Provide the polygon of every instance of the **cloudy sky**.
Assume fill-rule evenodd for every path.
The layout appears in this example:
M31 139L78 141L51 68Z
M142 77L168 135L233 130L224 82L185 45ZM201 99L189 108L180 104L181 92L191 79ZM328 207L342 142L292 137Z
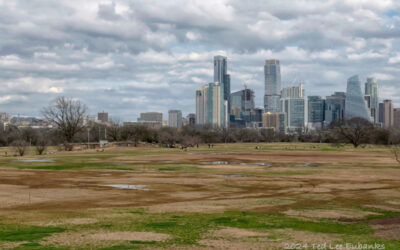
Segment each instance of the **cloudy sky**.
M263 67L265 59L276 58L281 60L282 86L304 82L307 95L329 95L334 91L346 91L346 78L358 73L363 83L368 76L375 76L380 83L381 97L391 99L400 107L400 0L306 0L290 1L254 0L250 1L230 0L118 0L111 1L81 0L0 0L0 111L6 111L12 114L40 115L40 109L60 95L81 99L86 103L93 115L102 110L108 111L110 115L126 121L135 120L141 111L162 111L166 115L168 109L181 109L185 115L195 111L195 89L211 81L213 77L213 55L221 54L228 56L228 70L231 75L231 90L239 90L245 81L256 93L256 105L262 106L263 90Z

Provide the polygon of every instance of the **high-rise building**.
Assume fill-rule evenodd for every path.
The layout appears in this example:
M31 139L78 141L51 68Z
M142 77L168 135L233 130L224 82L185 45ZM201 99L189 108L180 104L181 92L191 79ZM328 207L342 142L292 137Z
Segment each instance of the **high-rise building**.
M9 122L11 118L12 117L8 114L4 112L0 112L0 122Z
M300 82L300 84L296 86L290 86L286 87L281 90L281 98L302 98L306 97L304 95L305 89L304 91L303 86Z
M311 127L322 127L325 119L325 100L323 99L319 96L308 96L308 122Z
M384 102L379 104L379 121L384 127L388 128L393 126L394 124L394 109L393 104L391 100L384 100Z
M372 78L367 78L367 82L365 84L365 95L369 95L370 97L370 105L369 107L372 119L374 123L378 123L379 121L379 85L375 78L371 77Z
M359 80L358 75L353 75L355 76L350 77L347 82L347 92L345 102L345 119L351 119L357 117L359 117L369 121L371 121L371 116L366 104L363 93L361 89L361 84Z
M98 118L97 120L104 123L108 122L108 113L103 111L104 112L99 112L98 114Z
M252 116L254 109L255 105L254 104L254 91L246 88L246 89L235 92L230 95L231 109L230 113L235 119L236 120L242 120L246 123L247 122L251 122L252 120Z
M262 127L265 128L271 128L276 132L282 133L286 133L286 126L287 122L286 117L287 117L285 113L273 113L267 112L262 115Z
M188 125L192 125L192 126L196 124L196 114L191 114L193 113L189 114L188 114L186 118L188 123Z
M214 82L219 82L221 86L222 90L223 100L228 102L229 105L230 85L230 75L227 74L227 58L224 56L216 55L218 56L214 56Z
M227 118L228 120L227 110L228 102L223 99L222 90L223 90L221 85L219 82L215 82L205 85L196 91L196 116L197 124L213 124L219 126L226 126L228 123Z
M239 108L242 112L247 111L253 110L255 105L254 104L254 91L246 88L246 89L235 92L231 94L230 93L231 108L234 107L235 107Z
M282 98L281 100L281 104L282 112L286 114L287 118L287 128L290 129L304 128L305 126L305 112L306 108L305 99L303 98Z
M140 118L137 120L140 122L157 122L161 124L162 124L162 113L160 112L142 112L144 113L140 113Z
M325 121L325 125L329 125L330 124L334 121L340 121L344 119L345 101L346 97L346 93L344 92L334 92L334 94L330 96L326 96L325 105L325 112L324 117Z
M280 68L280 64L279 60L273 59L269 60L266 60L264 67L265 84L264 107L265 112L270 112L275 113L280 111L280 106L279 108L280 100L281 79Z
M168 115L168 126L176 128L181 128L182 126L182 114L181 110L169 110Z
M394 116L393 114L394 118L394 122L393 123L394 127L399 128L400 128L400 108L394 108L393 112Z

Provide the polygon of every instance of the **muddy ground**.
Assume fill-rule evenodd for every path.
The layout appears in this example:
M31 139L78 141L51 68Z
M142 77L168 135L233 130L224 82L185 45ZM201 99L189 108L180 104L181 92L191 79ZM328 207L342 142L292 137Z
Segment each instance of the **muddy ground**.
M342 223L363 222L369 216L381 215L381 210L393 213L400 212L400 167L387 149L373 150L369 149L328 151L307 148L301 151L301 143L296 150L287 150L287 145L282 145L282 150L268 150L254 151L249 146L240 151L237 147L233 150L193 149L186 152L149 149L150 154L144 149L121 148L107 149L104 153L86 152L62 153L50 156L55 162L37 163L18 163L14 160L2 159L0 171L0 222L4 225L15 223L40 226L69 225L81 225L97 223L98 218L85 218L89 214L95 214L101 217L118 217L119 209L132 208L154 214L173 213L185 213L216 214L228 211L245 211L259 213L278 213L304 221L327 219ZM291 229L277 229L272 232L264 232L226 227L220 227L203 234L202 238L192 247L226 249L263 248L270 247L280 249L284 239L303 243L323 239L329 243L342 238L338 236L298 231ZM74 246L81 241L74 240L78 234L96 246L97 242L124 242L130 239L137 240L140 235L132 235L127 232L108 234L103 229L99 231L87 230L52 235L44 245L50 245L62 238L66 246ZM374 237L389 240L398 240L400 224L395 214L393 218L375 219L367 224L373 228ZM57 165L77 161L82 165L90 163L93 169L69 169L57 170ZM154 233L154 241L162 241L173 237L155 232L147 232L148 241ZM86 214L81 218L69 219L64 215L73 212ZM273 241L259 240L267 237L272 233L279 236ZM4 241L2 247L13 246L19 243ZM121 169L108 168L107 164L126 167ZM173 245L172 248L192 248L186 245ZM26 159L37 159L31 155Z

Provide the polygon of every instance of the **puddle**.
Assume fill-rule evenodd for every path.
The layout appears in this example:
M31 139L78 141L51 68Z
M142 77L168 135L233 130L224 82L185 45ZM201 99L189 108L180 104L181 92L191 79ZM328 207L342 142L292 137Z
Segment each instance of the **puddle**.
M250 176L239 174L225 174L221 175L216 175L221 177L236 178L243 178L248 177Z
M271 166L273 165L269 163L259 162L248 163L244 162L238 162L220 161L214 161L210 162L200 162L200 164L205 165L235 165L252 166Z
M300 164L294 165L297 167L316 167L320 166L320 164L312 163L302 163L304 164Z
M242 163L239 165L248 165L263 166L268 166L269 167L273 165L269 163L265 163L261 162L259 163Z
M113 187L119 189L127 189L142 190L147 191L151 189L146 189L146 185L136 185L120 184L112 184L110 185L105 185L103 186Z
M54 159L28 159L24 160L16 160L16 162L22 162L29 163L33 162L31 163L36 162L54 162Z
M107 173L103 173L105 174L99 174L102 176L111 176L111 174Z
M238 162L234 162L222 161L214 161L210 162L200 162L200 164L207 165L225 165L234 164L238 164Z

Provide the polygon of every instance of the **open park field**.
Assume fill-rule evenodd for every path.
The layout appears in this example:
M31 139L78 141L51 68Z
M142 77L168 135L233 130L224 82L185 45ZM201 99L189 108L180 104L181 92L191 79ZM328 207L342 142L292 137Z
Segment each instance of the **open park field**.
M205 145L184 151L153 146L106 148L104 152L89 151L63 152L41 156L29 155L22 157L0 157L0 249L206 249L326 249L330 246L341 246L345 249L363 244L386 247L381 249L400 249L400 168L389 148L381 146L368 146L356 149L349 146L337 147L326 144L277 143L247 144L216 144L212 149Z

